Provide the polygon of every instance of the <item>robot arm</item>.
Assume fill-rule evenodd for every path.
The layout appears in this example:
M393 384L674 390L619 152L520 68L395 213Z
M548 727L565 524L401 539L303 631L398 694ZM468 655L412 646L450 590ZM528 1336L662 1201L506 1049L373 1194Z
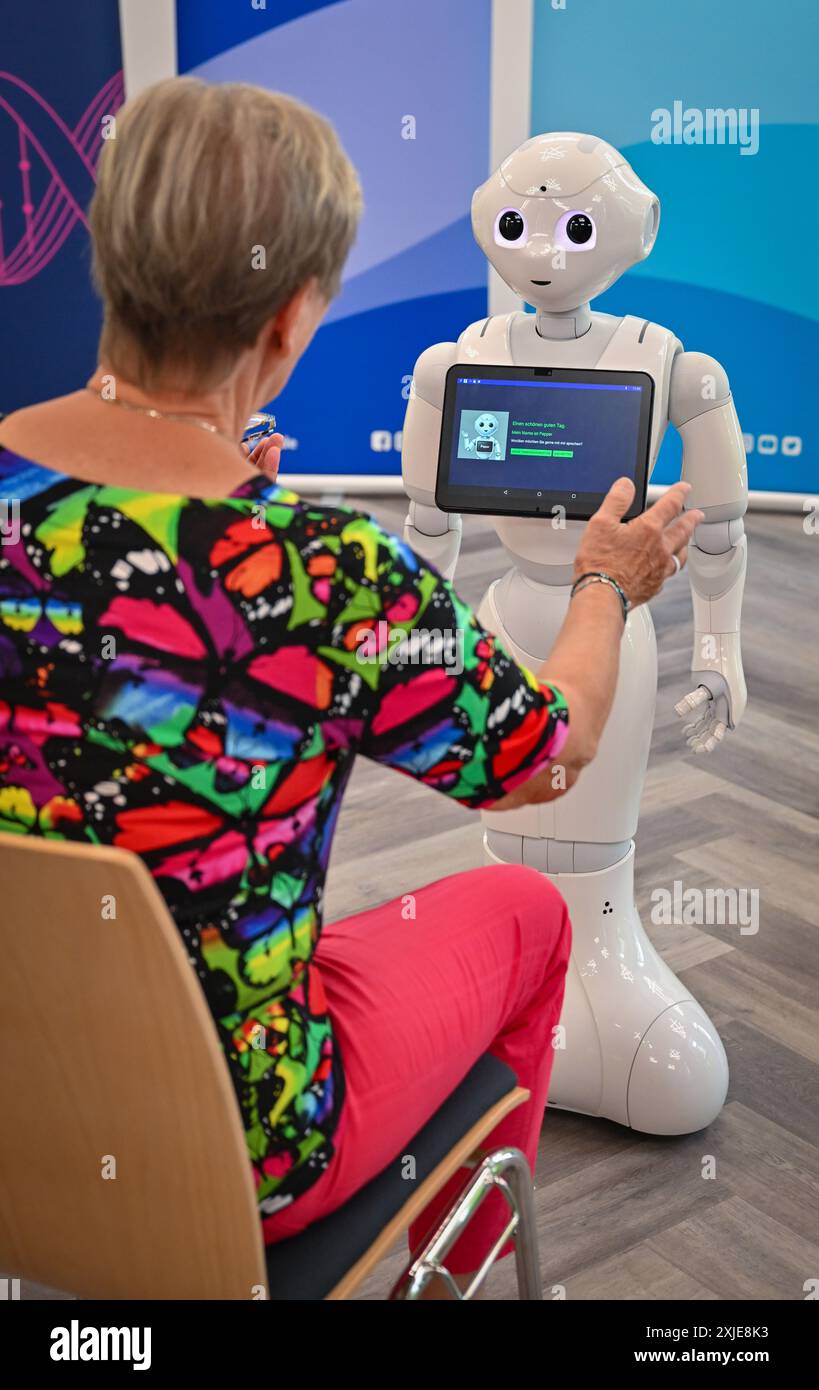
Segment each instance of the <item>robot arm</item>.
M719 363L704 354L683 352L677 355L672 368L669 415L683 442L682 478L693 486L687 505L705 512L705 521L697 528L687 556L694 611L694 645L691 669L696 681L694 689L676 706L677 713L693 721L686 726L689 746L697 752L710 752L741 719L747 700L740 645L740 616L745 577L747 545L742 518L747 508L747 470L743 443L726 373Z
M404 487L410 501L404 532L406 541L421 558L433 564L445 578L452 579L459 554L462 532L461 515L444 513L434 505L443 400L446 372L456 359L456 344L443 342L427 348L416 362L404 425L402 449L402 471Z

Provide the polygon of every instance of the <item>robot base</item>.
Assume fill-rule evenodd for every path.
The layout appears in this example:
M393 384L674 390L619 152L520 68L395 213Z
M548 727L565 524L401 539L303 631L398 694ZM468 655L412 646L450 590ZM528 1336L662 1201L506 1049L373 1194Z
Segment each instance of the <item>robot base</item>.
M549 1095L548 1106L606 1118L641 1132L668 1135L693 1133L709 1125L721 1111L728 1088L728 1065L722 1042L711 1020L656 952L644 931L633 900L634 842L624 857L609 867L596 872L547 874L566 900L573 926L573 942ZM484 835L484 848L489 863L503 862L489 846Z

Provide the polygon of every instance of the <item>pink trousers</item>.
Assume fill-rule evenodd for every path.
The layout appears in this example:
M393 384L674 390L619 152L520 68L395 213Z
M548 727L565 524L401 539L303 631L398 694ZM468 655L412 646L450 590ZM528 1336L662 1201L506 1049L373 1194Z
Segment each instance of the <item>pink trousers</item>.
M314 958L323 981L346 1080L346 1097L332 1161L310 1190L264 1222L265 1241L272 1243L293 1235L342 1204L399 1154L487 1050L509 1065L532 1098L503 1119L481 1147L517 1146L534 1166L553 1058L552 1031L559 1021L570 946L570 925L566 906L554 886L536 870L518 866L492 866L454 875L376 908L325 926ZM476 1269L508 1219L508 1209L496 1193L485 1201L446 1262L453 1274ZM445 1212L469 1174L463 1169L424 1211L409 1233L410 1249L416 1248Z

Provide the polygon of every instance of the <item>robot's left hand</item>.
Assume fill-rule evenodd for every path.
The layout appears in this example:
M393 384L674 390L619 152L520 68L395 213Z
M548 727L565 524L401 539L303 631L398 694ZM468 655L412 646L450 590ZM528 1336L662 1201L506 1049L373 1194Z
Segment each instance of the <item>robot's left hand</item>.
M733 694L728 682L722 674L712 669L693 673L699 684L674 707L679 718L688 719L683 731L689 748L697 754L710 753L720 744L729 729L736 726L744 710L746 698L744 689Z

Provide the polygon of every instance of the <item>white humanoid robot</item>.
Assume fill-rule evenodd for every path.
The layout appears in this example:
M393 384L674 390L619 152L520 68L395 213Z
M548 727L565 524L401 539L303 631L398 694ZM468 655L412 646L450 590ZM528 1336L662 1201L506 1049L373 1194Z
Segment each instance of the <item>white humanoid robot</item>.
M683 438L682 477L693 485L686 505L705 512L687 556L694 610L693 689L676 707L689 718L688 746L709 753L742 716L747 701L738 634L746 564L747 473L742 438L725 371L717 360L684 350L672 331L636 317L591 312L588 302L651 252L659 226L659 202L614 147L588 134L554 133L533 137L508 157L472 198L474 236L501 277L537 313L513 312L472 323L456 342L431 345L416 362L403 435L402 477L411 502L404 535L415 550L452 578L459 551L462 520L435 507L435 488L445 374L454 363L646 371L655 381L649 467L653 467L669 420ZM645 604L630 613L622 641L620 671L614 704L595 759L571 790L551 803L483 816L488 860L536 866L557 884L571 912L574 941L548 1104L597 1116L649 1133L678 1134L699 1130L717 1117L725 1098L729 1072L721 1040L707 1015L652 947L633 904L634 836L650 744L656 694L657 660L652 618ZM513 566L491 584L478 611L480 620L532 671L541 668L568 608L573 560L584 522L497 515L492 521Z

